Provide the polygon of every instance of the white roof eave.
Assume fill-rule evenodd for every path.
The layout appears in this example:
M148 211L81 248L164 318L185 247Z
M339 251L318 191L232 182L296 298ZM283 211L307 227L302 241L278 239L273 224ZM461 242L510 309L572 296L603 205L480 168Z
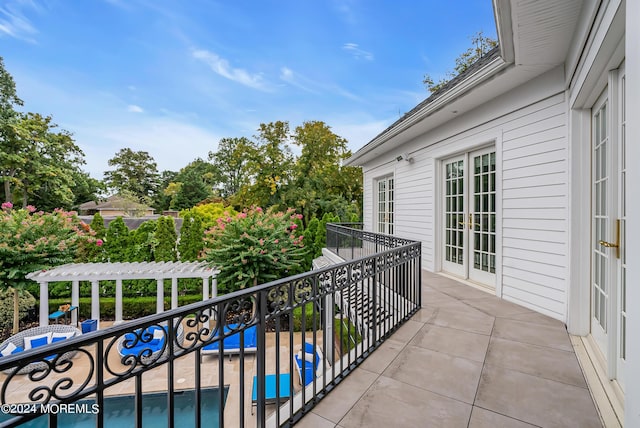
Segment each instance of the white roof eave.
M439 111L444 107L466 95L474 88L511 65L498 56L497 57L475 72L471 74L457 84L449 90L444 92L438 97L413 113L395 126L388 129L377 136L370 142L345 161L345 165L360 165L366 161L369 153L388 142L393 138L398 136L419 122Z

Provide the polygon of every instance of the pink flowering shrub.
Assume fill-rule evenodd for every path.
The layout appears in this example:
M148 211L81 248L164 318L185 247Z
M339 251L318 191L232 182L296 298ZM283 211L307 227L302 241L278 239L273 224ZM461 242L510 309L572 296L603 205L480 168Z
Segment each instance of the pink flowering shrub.
M75 212L68 212L57 210L51 213L36 212L35 207L29 206L25 209L14 209L10 202L5 202L0 213L0 287L9 287L20 288L33 282L24 278L27 274L34 271L51 267L74 261L78 254L78 250L96 245L89 227L78 219Z
M298 225L293 221L298 218L291 208L286 212L271 212L257 207L241 212L233 217L219 218L216 225L205 232L205 256L220 272L217 277L219 289L224 292L230 292L264 283L298 273L302 271L302 264L306 254L302 234L297 232Z

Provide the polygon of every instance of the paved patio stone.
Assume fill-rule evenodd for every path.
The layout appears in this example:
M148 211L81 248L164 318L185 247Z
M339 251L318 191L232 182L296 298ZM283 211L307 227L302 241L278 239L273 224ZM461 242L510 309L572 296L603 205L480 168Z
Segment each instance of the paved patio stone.
M428 390L441 395L472 404L475 396L479 378L482 370L482 363L414 346L408 345L400 354L383 374L383 375L408 384Z
M314 416L331 416L308 423L337 422L336 428L375 427L462 427L466 428L601 427L602 423L590 394L563 323L443 276L422 271L423 308L374 352L360 367L376 378L364 394L358 390L351 393L359 399L336 397L339 403L334 405L328 401L334 391L317 408L325 410L322 406L335 407L335 413L319 414ZM346 411L346 415L338 421L338 416Z
M378 428L401 427L425 427L436 428L440 427L453 428L466 428L468 423L471 410L470 405L409 385L387 377L381 376L367 393L340 422L339 426L346 428Z
M372 372L381 374L398 355L402 349L406 346L406 343L400 342L394 339L388 339L380 345L381 346L360 365L361 368Z
M518 419L536 425L550 428L557 427L578 427L583 428L602 427L590 394L587 389L533 376L516 371L497 366L485 365L480 381L477 398L475 404L480 407Z
M338 423L363 395L378 378L377 374L359 368L347 376L345 380L343 381L314 408L313 412L326 420Z
M456 285L456 286L444 288L440 290L442 293L455 298L467 300L472 299L483 299L489 297L496 297L488 291L480 290L467 285Z
M586 382L576 357L574 353L561 350L544 347L492 337L486 358L486 364L497 365L532 375L580 387L587 388Z
M321 417L314 413L311 413L306 415L301 421L296 424L296 428L333 428L336 426L335 423Z
M531 428L535 426L509 417L474 406L469 424L469 428Z
M490 336L467 332L466 331L426 324L416 335L410 343L412 345L476 361L483 362L488 348Z
M432 323L439 326L452 328L480 334L490 335L493 329L494 322L495 318L487 315L468 306L464 305L468 309L465 311L459 310L455 310L448 308L437 308Z
M563 325L557 326L549 326L501 318L497 318L495 322L493 335L500 338L558 349L573 352L573 348L569 339L568 333Z
M410 320L403 325L395 332L392 334L391 338L399 342L408 343L422 327L425 324L423 323Z
M564 323L560 321L545 315L534 312L529 313L517 314L504 317L504 318L526 322L533 324L538 324L556 327L564 327Z
M497 297L488 295L487 297L483 298L462 299L463 302L482 311L491 316L507 316L526 313L532 313L531 310L513 303L504 300Z

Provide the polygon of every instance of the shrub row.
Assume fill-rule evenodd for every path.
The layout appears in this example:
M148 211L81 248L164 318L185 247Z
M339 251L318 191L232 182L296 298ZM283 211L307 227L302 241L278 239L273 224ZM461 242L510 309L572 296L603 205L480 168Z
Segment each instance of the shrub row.
M156 297L137 297L133 298L123 297L123 319L133 319L138 318L156 313ZM102 320L115 319L115 298L111 297L102 297L100 300L100 316ZM91 318L91 298L87 297L80 297L78 312L80 319L87 319ZM180 307L195 302L201 301L202 295L186 295L177 297ZM70 303L70 299L63 298L49 300L49 313L56 312L61 305ZM164 297L164 307L166 311L171 308L171 297Z

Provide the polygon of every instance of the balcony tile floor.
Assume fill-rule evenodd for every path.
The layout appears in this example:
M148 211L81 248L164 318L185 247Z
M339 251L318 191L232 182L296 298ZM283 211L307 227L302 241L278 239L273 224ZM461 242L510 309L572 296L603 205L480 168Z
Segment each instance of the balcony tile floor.
M405 426L482 428L487 427L602 427L601 422L563 323L448 278L424 271L422 284L423 308L386 341L358 368L295 426L305 428L340 428Z

